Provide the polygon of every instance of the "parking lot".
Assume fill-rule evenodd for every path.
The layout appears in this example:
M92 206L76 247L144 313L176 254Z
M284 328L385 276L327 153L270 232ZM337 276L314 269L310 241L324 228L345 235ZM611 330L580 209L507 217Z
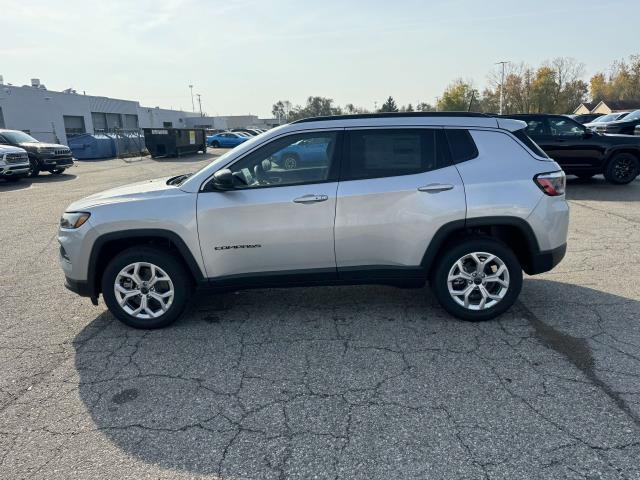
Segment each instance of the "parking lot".
M173 326L159 331L134 331L114 319L104 308L65 290L57 256L56 228L59 216L71 201L112 186L195 170L212 159L212 153L179 159L138 159L83 162L59 176L44 175L14 184L1 183L0 338L0 478L207 478L250 479L291 478L346 479L454 478L475 479L640 478L640 179L625 187L610 186L599 176L588 182L569 180L568 197L572 208L568 255L551 273L526 278L519 303L498 321L476 324L454 320L439 307L428 288L411 290L373 286L257 290L220 294L198 293L186 315Z

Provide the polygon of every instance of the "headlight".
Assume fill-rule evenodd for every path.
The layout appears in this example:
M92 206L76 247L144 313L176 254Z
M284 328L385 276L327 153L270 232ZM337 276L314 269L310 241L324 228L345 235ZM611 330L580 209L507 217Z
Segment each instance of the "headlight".
M62 216L60 220L60 227L66 229L76 229L82 226L90 217L90 213L84 212L65 212Z

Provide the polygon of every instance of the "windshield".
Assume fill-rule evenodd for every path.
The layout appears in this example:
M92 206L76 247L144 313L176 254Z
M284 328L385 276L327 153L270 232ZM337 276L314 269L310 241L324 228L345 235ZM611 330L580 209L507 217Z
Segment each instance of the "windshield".
M596 123L607 122L615 120L619 117L620 114L608 114L594 119L592 123Z
M640 119L640 110L636 110L628 115L624 118L624 121L631 120L635 120Z
M9 142L14 143L28 143L39 142L29 135L23 132L19 131L2 131L2 136L6 138Z

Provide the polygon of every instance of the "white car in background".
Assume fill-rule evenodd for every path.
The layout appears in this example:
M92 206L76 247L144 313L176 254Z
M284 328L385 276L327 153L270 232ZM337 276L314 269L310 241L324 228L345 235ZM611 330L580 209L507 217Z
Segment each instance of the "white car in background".
M0 177L8 181L16 181L28 175L30 166L27 152L24 149L12 146L4 145L0 145Z

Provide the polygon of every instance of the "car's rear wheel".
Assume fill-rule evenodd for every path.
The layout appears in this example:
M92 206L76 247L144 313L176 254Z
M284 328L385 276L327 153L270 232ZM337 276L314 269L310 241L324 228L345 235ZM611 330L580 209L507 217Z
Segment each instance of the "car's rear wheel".
M637 157L630 153L623 152L615 155L608 163L604 172L605 179L611 183L620 185L632 182L640 173L640 162Z
M111 312L124 323L134 328L149 329L161 328L174 322L184 310L191 292L191 283L188 275L181 263L165 250L151 247L135 247L118 254L107 266L102 277L102 290L105 302Z
M215 141L213 141L210 146L213 148L220 148L220 146L219 142Z
M519 295L522 285L522 271L520 263L511 249L503 243L491 238L473 237L451 245L442 256L432 272L431 287L436 297L445 310L457 318L469 321L480 321L489 320L503 313L511 307Z

